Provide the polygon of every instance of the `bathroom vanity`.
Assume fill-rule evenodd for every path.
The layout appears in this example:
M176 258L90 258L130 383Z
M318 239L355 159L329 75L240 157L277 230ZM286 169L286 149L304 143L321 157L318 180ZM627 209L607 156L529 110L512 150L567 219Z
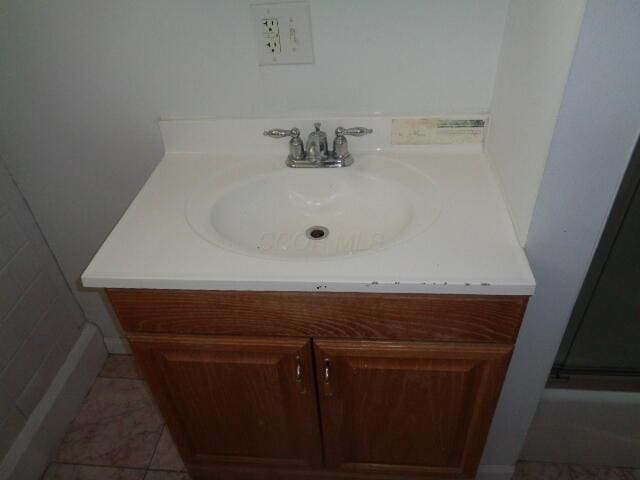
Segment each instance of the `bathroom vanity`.
M85 286L104 288L183 460L194 479L359 479L474 478L527 303L536 285L493 176L479 148L433 150L389 145L390 118L378 117L356 122L373 127L373 134L361 139L363 151L348 168L287 168L283 146L258 136L273 123L266 120L162 121L167 154L82 276ZM232 151L238 132L256 131L242 155Z
M107 291L145 377L193 478L472 478L476 470L527 300L521 296L486 296L394 294L148 290L111 289Z

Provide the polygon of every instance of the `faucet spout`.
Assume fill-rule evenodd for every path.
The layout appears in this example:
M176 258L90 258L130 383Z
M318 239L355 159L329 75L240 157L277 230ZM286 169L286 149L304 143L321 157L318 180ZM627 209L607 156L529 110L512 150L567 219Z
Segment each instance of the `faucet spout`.
M317 162L326 160L329 156L327 137L326 133L320 130L320 123L314 123L315 131L311 132L308 137L306 151L307 149L307 161Z

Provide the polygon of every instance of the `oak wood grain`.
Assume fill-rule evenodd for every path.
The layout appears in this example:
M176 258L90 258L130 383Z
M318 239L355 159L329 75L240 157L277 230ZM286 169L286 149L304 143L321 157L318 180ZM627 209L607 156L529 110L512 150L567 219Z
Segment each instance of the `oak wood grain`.
M129 339L133 351L187 467L216 464L274 466L283 466L297 468L322 466L321 447L310 339L256 338L179 337L163 335L131 335Z
M359 473L389 474L443 478L472 478L478 465L512 349L511 345L423 343L317 339L314 344L325 452L325 464L328 469Z
M509 359L529 297L513 296L291 292L206 291L109 289L107 293L182 456L194 480L290 480L388 480L430 478L474 478ZM295 381L298 358L302 364L303 380ZM329 360L329 383L324 382L325 358Z
M349 293L305 292L190 291L160 290L108 289L107 293L123 327L129 333L142 332L194 334L270 336L297 336L342 338L514 343L528 298L523 296L501 296Z

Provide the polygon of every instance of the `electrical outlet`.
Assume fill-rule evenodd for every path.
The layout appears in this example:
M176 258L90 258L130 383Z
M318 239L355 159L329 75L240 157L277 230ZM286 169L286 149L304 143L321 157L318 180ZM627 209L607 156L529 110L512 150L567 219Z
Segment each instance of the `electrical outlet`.
M305 2L284 2L280 3L256 4L250 6L255 35L259 65L298 64L313 63L313 54L309 4Z
M265 46L272 56L275 56L281 54L281 44L279 38L280 37L275 37L271 39L266 39L266 43Z
M262 31L264 36L279 36L278 19L276 18L266 18L261 21L263 27Z

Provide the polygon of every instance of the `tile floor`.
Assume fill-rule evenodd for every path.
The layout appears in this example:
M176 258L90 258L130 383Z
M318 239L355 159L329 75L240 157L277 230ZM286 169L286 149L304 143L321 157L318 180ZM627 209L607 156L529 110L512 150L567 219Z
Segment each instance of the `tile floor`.
M79 412L62 442L55 458L43 476L43 480L189 480L188 475L159 413L153 403L131 357L124 355L115 355L108 358L100 374L88 394Z
M43 476L43 480L190 480L161 417L154 405L131 357L122 354L109 357L66 435L55 458ZM640 480L640 470L536 463L519 463L513 480Z
M636 470L612 467L600 467L556 464L546 463L532 463L520 462L517 467L513 480L640 480L640 470Z

